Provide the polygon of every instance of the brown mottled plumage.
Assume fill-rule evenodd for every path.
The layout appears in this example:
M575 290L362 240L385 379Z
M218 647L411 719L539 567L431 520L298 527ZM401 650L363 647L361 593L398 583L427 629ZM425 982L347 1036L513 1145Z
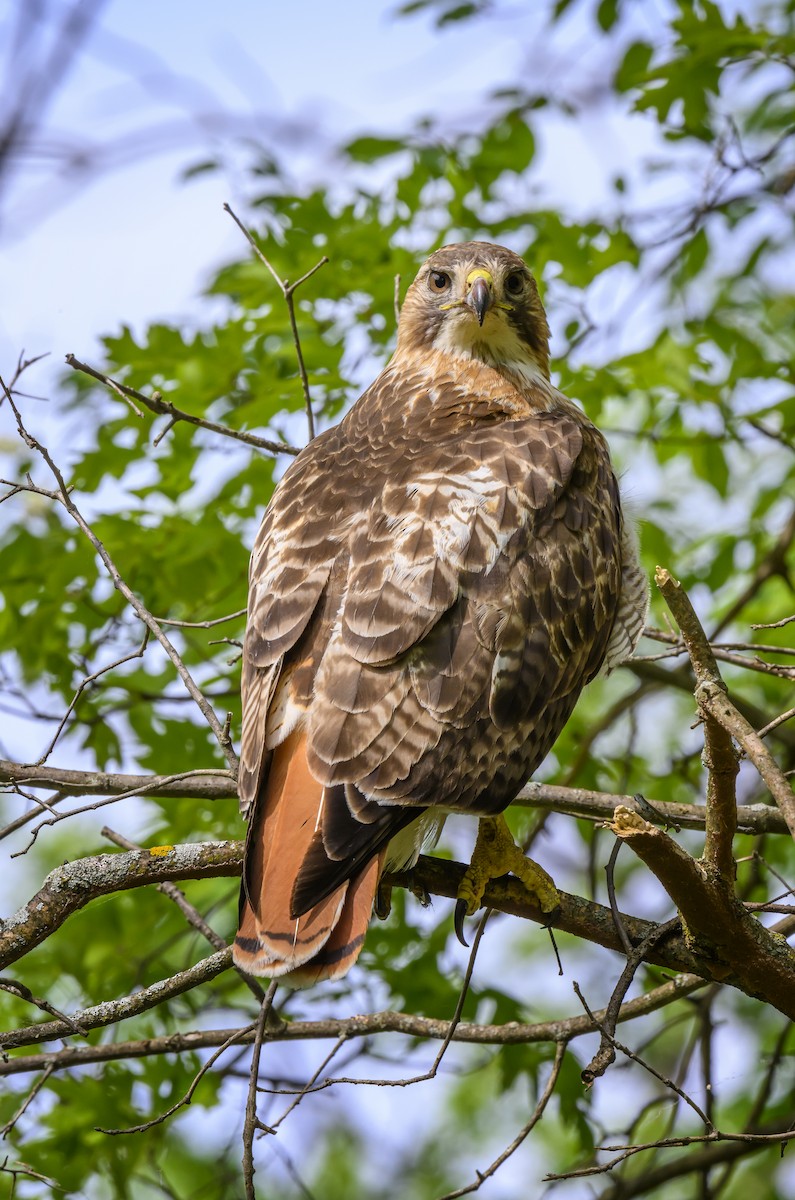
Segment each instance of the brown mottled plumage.
M243 731L239 791L249 828L235 960L242 969L300 985L346 973L360 951L381 866L410 864L449 812L501 813L549 751L588 680L632 651L642 627L647 597L605 441L585 415L549 383L547 322L534 281L521 259L503 247L477 242L444 247L428 260L407 292L394 359L336 427L316 437L286 472L265 515L252 556L248 627L243 657Z

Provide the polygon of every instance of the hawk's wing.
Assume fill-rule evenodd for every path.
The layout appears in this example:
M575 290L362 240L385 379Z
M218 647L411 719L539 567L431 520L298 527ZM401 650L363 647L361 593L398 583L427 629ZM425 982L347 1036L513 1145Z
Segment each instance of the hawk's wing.
M281 791L277 799L293 837L282 882L293 890L282 906L291 921L333 898L375 858L395 833L430 806L478 812L501 811L547 752L585 684L600 668L614 621L620 589L621 520L617 486L602 437L567 401L553 411L513 417L490 402L479 407L465 383L434 394L396 390L395 376L387 370L338 427L316 439L291 467L274 496L255 545L243 673L244 714L240 793L243 809L274 807L267 794L270 752L301 730L300 752L317 787L309 805ZM245 887L251 900L264 885L249 873Z

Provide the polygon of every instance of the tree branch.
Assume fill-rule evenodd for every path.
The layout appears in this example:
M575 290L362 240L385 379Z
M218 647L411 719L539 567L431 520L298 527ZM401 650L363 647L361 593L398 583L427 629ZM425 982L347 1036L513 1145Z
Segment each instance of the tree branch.
M220 723L213 709L196 684L176 649L147 608L124 581L104 545L93 531L73 502L68 488L61 472L45 446L26 430L12 396L1 378L0 384L14 413L20 435L27 446L38 453L47 464L58 485L58 491L50 492L27 484L22 490L35 491L61 503L72 518L91 543L106 569L115 587L125 598L144 625L148 627L167 654L188 691L195 701L213 732L231 769L237 770L237 758L228 733Z
M139 1015L170 999L209 981L230 968L232 964L231 947L211 955L194 966L179 972L165 980L158 981L129 996L105 1002L85 1009L68 1019L49 1021L11 1031L0 1032L0 1051L4 1052L24 1046L75 1036L75 1023L83 1035L92 1029L104 1027Z
M731 974L740 989L772 1005L791 1018L795 1018L795 953L784 940L762 926L712 872L708 871L662 831L647 823L636 813L620 806L616 810L612 828L656 875L676 905L687 927L686 942L694 953L706 955L712 961L712 978L719 982L727 981Z
M703 760L708 772L706 807L706 834L704 852L705 865L727 890L733 891L735 872L733 853L733 840L736 829L736 797L735 782L739 767L731 736L710 711L704 709L705 746ZM727 690L719 671L714 655L689 598L678 583L664 568L657 567L655 580L682 634L697 682L696 694L697 702L703 684L725 694Z
M139 775L65 769L48 766L41 767L0 759L0 782L32 788L54 788L71 795L111 795L120 793L169 798L231 799L237 796L234 773L211 768L175 775ZM631 808L634 802L633 796L598 792L593 790L530 782L521 789L513 804L595 820L609 820L619 803ZM758 804L737 807L738 830L750 834L788 833L787 825L778 809L772 805ZM702 805L688 805L652 799L648 802L665 818L688 829L705 829L705 810Z
M273 454L285 454L296 456L301 450L288 444L264 438L248 432L236 430L222 424L199 417L177 408L169 401L164 400L159 392L155 392L152 396L148 396L106 375L87 364L82 362L71 353L66 355L65 361L72 368L97 380L119 395L123 399L137 401L154 414L167 416L170 420L171 425L183 422L244 443Z
M320 269L330 261L325 254L313 267L292 284L281 278L259 247L253 236L237 216L228 203L224 203L223 208L232 218L241 230L257 256L271 275L281 290L286 304L302 387L307 418L309 441L315 437L315 426L308 380L296 322L293 297L296 290Z
M37 894L13 916L4 921L0 929L0 970L15 961L39 944L64 923L67 918L97 897L153 883L186 879L233 877L241 870L242 845L236 842L214 842L160 847L122 854L102 854L68 863L52 871Z
M603 1008L590 1017L584 1014L560 1020L530 1024L515 1022L497 1025L449 1021L390 1011L313 1021L279 1022L266 1027L264 1041L292 1041L366 1038L382 1034L397 1034L414 1039L421 1038L484 1045L510 1045L568 1041L593 1032L606 1013ZM181 1033L140 1040L73 1047L57 1051L14 1057L0 1063L0 1077L48 1069L57 1070L112 1060L209 1049L223 1045L237 1031L229 1029ZM664 1007L704 986L704 981L693 975L681 975L622 1005L619 1023L636 1019ZM51 1022L11 1032L3 1045L8 1049L71 1035L70 1028ZM109 1022L94 1019L103 1016L109 1004L117 1006L115 1021L138 1013L131 1011L139 995L151 993L164 985L158 983L141 993L73 1014L87 1030ZM189 971L208 971L220 956L213 955ZM254 1042L253 1025L240 1044ZM38 1037L38 1030L48 1030L47 1037Z

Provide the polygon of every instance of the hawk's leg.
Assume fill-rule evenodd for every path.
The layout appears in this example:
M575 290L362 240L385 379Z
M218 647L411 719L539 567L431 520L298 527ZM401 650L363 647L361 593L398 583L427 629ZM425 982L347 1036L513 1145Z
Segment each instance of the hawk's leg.
M455 915L455 931L462 944L467 945L463 935L464 916L472 916L480 906L486 886L490 880L510 873L520 879L535 898L544 913L553 914L559 906L559 895L552 879L538 864L524 855L513 839L504 817L500 815L480 819L477 838L471 861L459 887Z

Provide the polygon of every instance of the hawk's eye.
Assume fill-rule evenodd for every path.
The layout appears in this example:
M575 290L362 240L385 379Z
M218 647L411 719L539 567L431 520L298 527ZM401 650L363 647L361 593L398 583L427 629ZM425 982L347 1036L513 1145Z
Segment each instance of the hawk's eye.
M505 282L505 290L510 295L517 296L521 294L524 288L524 278L520 272L514 271L507 275Z
M429 284L432 291L439 293L443 292L450 286L450 278L446 273L439 271L431 271L429 278Z

